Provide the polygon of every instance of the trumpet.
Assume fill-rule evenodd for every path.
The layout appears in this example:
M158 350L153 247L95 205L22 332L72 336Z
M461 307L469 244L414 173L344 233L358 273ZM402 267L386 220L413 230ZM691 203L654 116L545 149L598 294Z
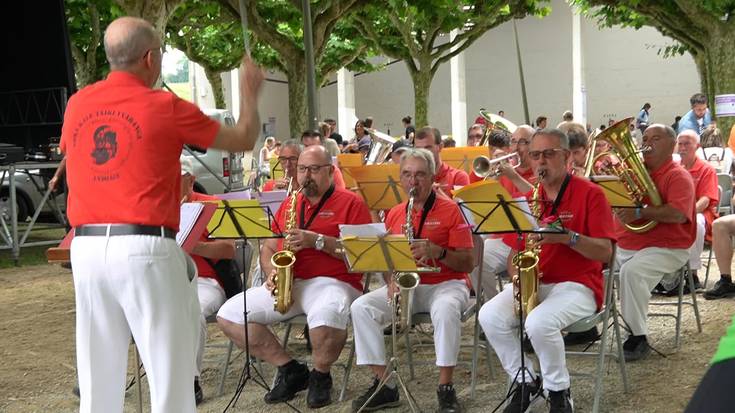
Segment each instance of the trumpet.
M473 160L472 168L474 173L478 176L484 179L491 178L496 178L501 175L500 167L510 163L515 170L520 164L520 158L517 152L514 152L509 154L491 159L489 157L483 156L478 157Z

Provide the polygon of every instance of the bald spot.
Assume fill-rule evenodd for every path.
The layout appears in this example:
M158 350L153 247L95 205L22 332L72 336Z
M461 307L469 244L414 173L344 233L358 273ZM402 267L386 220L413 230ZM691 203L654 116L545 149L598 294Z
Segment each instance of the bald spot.
M300 159L316 160L320 164L332 164L332 158L326 148L320 145L314 145L304 149L300 155Z
M644 134L648 135L648 130L651 129L651 134L656 134L669 139L671 143L675 143L677 138L676 133L670 126L661 124L653 124L647 127Z
M143 57L147 50L156 47L157 43L157 35L153 26L145 20L133 17L122 17L115 20L107 27L104 37L104 46L108 62L113 70L120 69L125 69L135 65L137 60Z

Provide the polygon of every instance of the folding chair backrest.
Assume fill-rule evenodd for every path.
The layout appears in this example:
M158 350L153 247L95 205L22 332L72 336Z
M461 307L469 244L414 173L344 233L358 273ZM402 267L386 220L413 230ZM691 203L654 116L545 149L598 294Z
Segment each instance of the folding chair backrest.
M720 208L729 207L731 203L732 192L733 188L733 183L732 179L730 175L725 173L718 173L717 176L718 182L718 186L722 187L722 192L720 195Z

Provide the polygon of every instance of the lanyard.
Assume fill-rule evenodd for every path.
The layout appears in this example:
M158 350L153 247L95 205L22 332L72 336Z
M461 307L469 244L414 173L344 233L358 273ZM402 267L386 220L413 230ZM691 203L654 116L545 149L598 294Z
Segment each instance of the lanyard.
M334 184L332 184L322 197L316 207L314 211L307 222L304 225L305 212L306 206L306 202L305 197L302 199L300 212L299 229L305 230L309 228L312 223L319 212L326 202L334 192L335 188Z
M432 190L429 195L423 207L422 213L419 224L418 231L414 233L414 237L420 239L424 224L429 212L432 208L435 202L436 196L435 192ZM408 214L408 204L406 204L406 211Z
M552 205L552 208L550 216L555 216L557 212L557 209L560 203L571 178L571 174L567 174L554 201Z

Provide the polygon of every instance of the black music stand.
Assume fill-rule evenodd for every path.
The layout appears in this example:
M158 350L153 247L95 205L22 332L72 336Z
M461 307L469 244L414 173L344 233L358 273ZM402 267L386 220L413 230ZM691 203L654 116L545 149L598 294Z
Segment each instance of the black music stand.
M494 181L485 181L468 186L466 191L459 190L454 196L460 199L458 203L465 219L473 228L472 232L477 235L513 233L517 234L517 245L515 249L519 251L525 234L564 233L564 228L540 228L533 224L540 218L536 216L527 208L528 200L513 200L505 189L498 183ZM497 411L500 407L516 393L526 394L529 390L525 381L518 382L519 374L523 378L527 371L530 377L530 371L526 368L525 353L525 316L523 312L523 306L519 306L518 320L519 324L519 340L521 352L521 367L514 377L513 382L504 399L496 407L493 412ZM522 297L523 286L519 279L519 293ZM477 296L478 307L482 305L482 297ZM516 264L517 274L520 273L520 261ZM463 195L472 200L468 201L461 200ZM474 332L479 337L479 329ZM476 324L478 316L476 313Z
M282 238L282 231L277 232L271 231L271 225L275 220L269 206L261 206L257 200L220 200L216 210L208 225L209 237L217 239L239 239L243 241L242 255L243 299L244 330L245 336L245 363L234 395L223 411L225 412L236 404L247 382L251 380L267 391L271 390L262 375L252 364L249 348L248 337L247 283L253 251L248 241L250 239ZM251 370L255 371L257 378L252 376Z

